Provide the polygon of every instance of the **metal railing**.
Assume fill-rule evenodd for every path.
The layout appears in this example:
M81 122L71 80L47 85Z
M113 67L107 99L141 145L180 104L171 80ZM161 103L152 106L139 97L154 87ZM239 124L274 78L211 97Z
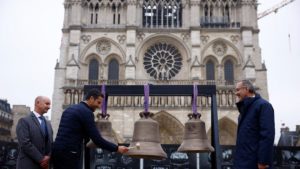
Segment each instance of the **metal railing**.
M0 127L0 133L6 134L10 135L10 130Z
M13 122L13 120L3 116L0 116L0 121L2 121L12 124Z
M240 22L231 22L229 17L227 16L201 16L200 21L200 26L203 28L240 28Z

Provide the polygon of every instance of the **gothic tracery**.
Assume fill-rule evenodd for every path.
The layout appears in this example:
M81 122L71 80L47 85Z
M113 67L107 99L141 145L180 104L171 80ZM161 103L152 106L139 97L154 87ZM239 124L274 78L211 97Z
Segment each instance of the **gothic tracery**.
M143 26L146 27L170 27L174 28L175 27L181 27L182 25L182 7L181 0L144 0L143 5Z
M168 80L175 76L177 74L178 74L182 66L182 60L181 55L177 49L171 45L163 43L159 43L150 47L144 55L144 67L148 74L155 79L160 80Z

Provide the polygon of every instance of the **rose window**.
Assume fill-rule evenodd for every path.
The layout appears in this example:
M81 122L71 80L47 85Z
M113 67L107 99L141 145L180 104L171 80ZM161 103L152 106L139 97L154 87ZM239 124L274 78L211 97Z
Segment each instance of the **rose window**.
M155 79L160 80L168 80L175 76L177 74L178 74L182 66L182 59L181 55L177 49L171 45L167 44L158 43L148 49L144 55L143 61L144 67L146 71L149 75Z

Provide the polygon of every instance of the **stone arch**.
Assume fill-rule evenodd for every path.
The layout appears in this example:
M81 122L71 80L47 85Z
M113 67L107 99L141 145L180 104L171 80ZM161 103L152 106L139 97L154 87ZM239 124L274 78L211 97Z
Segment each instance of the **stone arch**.
M214 74L215 80L218 78L219 74L217 68L219 64L219 62L217 58L213 55L207 55L203 60L203 62L202 62L204 66L203 69L202 73L202 77L207 80L206 64L210 59L214 64ZM212 82L207 82L210 84L215 84Z
M204 58L202 63L205 65L207 61L208 62L210 60L211 60L215 63L214 64L218 65L219 63L218 59L214 56L212 55L208 55L205 57Z
M89 65L91 60L95 59L97 60L99 64L98 79L100 78L103 71L102 65L103 63L103 61L100 56L96 53L91 53L87 55L81 62L82 66L81 64L81 70L80 70L84 75L84 77L89 77Z
M90 54L86 56L84 60L84 64L88 65L89 63L92 59L96 59L99 63L100 65L102 63L102 59L101 58L98 54L94 53L90 53Z
M104 60L104 64L109 64L109 63L112 59L116 59L119 63L120 64L122 64L122 59L119 55L115 53L112 53L107 56L106 57Z
M136 57L138 57L142 56L142 55L148 48L152 46L156 43L160 42L161 43L168 43L173 45L178 48L183 56L185 56L186 60L190 60L191 56L191 52L189 48L184 41L177 37L177 36L169 34L168 35L164 34L154 34L156 35L152 35L146 38L141 42L137 48ZM141 58L137 58L139 59ZM183 52L185 53L182 53Z
M204 54L207 50L210 46L211 47L215 42L219 41L223 42L227 45L232 48L237 55L236 58L237 62L235 63L239 64L243 63L243 59L242 55L239 50L234 44L227 40L222 38L218 38L216 39L215 39L208 43L202 48L201 52L202 60L201 58L201 63L203 63L203 62L206 57L205 55L204 57Z
M230 60L231 60L234 65L237 65L238 64L238 60L233 56L231 55L227 55L224 57L223 58L221 62L222 65L224 65L225 61Z
M228 117L224 117L218 121L219 133L219 137L220 145L234 145L236 144L237 130L237 124L229 118ZM208 139L211 140L211 127L208 131L207 136L208 134Z
M91 55L89 54L87 55L88 50L93 46L96 45L97 42L101 40L107 40L118 49L119 49L121 56L121 60L123 61L119 63L125 63L126 55L125 51L122 48L119 44L120 43L118 43L111 39L105 37L101 37L101 38L96 39L92 41L84 48L80 54L79 60L83 63L87 56ZM113 53L109 53L105 56L111 55Z
M222 59L221 63L223 70L223 75L222 75L224 78L225 81L225 62L229 60L233 65L233 80L239 79L238 78L238 72L240 72L236 70L240 67L239 66L237 59L233 56L231 55L227 55ZM233 82L227 82L230 84L231 83L233 86Z
M183 135L184 129L184 125L175 117L165 111L161 111L157 113L156 113L153 118L155 120L159 123L159 127L160 137L161 144L181 144L182 142Z
M123 80L125 77L125 65L123 61L122 63L122 59L118 54L114 53L112 53L107 56L106 57L104 61L105 69L105 73L106 71L105 75L106 79L108 79L109 65L110 61L114 59L118 61L119 65L119 80Z

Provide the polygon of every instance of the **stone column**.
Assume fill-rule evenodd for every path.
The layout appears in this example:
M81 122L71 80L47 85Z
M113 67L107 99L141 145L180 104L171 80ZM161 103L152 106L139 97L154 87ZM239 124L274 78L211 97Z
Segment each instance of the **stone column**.
M248 79L255 79L255 66L253 62L252 61L252 57L254 53L253 52L253 36L252 29L249 28L249 29L244 28L242 32L242 41L244 48L243 61L242 66L243 64L243 78Z
M72 10L71 24L69 25L75 25L79 26L81 23L81 10L82 12L81 7L82 7L81 5L81 1L76 0L76 1L71 2L72 4L71 12Z
M194 28L196 29L191 29L191 36L192 50L191 54L192 53L191 59L192 63L191 72L191 79L202 79L201 74L201 64L199 59L201 58L200 53L201 53L200 44L200 29L198 29Z
M136 20L136 0L128 0L127 3L127 30L126 37L127 35L126 42L126 49L127 47L126 54L126 61L125 74L125 78L126 80L131 79L135 79L135 62L136 58L135 54L136 48L135 50L136 38L136 25L137 27Z

